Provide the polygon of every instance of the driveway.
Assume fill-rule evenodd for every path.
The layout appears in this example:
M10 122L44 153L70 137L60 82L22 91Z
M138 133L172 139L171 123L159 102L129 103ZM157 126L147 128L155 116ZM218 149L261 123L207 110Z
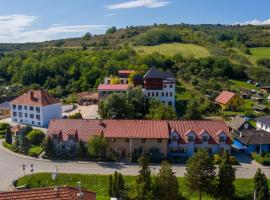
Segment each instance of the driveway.
M52 161L32 158L14 153L4 148L1 142L0 147L0 190L5 191L10 189L10 185L13 180L15 180L24 175L24 173L22 169L22 165L25 164L26 166L25 174L30 174L30 165L33 164L34 166L34 173L39 172L51 172L55 171L56 166L59 173L71 173L94 174L112 174L115 170L119 171L124 175L137 175L139 169L137 164L113 163L99 162L101 163L93 162L87 162L65 161ZM237 178L253 178L254 174L259 166L269 178L270 176L270 167L263 167L256 163L243 163L239 166L235 167L237 169L236 174ZM185 170L185 165L174 165L173 168L177 176L184 176ZM151 167L153 174L157 173L160 167L159 165L151 165Z
M98 105L94 105L84 106L77 105L79 106L74 110L73 110L70 112L65 112L61 115L66 116L72 115L79 112L81 113L83 118L86 119L94 119L98 118Z

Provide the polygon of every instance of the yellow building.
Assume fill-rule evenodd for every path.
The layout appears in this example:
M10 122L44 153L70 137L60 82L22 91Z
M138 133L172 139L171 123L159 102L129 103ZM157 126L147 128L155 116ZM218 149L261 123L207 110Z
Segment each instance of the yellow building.
M222 91L219 95L215 100L216 103L220 106L222 110L237 110L238 107L243 104L243 102L241 98L235 93L227 91Z

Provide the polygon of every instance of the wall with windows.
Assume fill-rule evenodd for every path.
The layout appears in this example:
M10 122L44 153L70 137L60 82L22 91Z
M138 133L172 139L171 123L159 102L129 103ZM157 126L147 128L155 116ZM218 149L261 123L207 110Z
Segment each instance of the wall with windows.
M256 123L256 128L259 129L266 131L270 133L270 126L265 124L263 124L259 122Z

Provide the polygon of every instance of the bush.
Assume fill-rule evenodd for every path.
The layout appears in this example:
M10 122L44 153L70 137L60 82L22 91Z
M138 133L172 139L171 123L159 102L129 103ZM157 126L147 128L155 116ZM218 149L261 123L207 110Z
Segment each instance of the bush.
M33 130L29 132L26 137L27 137L31 144L36 145L40 145L43 141L45 137L45 133L44 135L43 131L39 130Z
M3 146L11 151L16 152L16 153L20 151L19 150L15 145L9 144L4 141L3 142Z
M0 136L5 136L6 132L6 130L0 130Z
M71 115L67 118L72 119L82 119L82 115L79 111L78 113L76 113L72 115Z
M257 162L263 165L270 166L270 159L267 155L266 157L261 156L258 154L254 152L254 153L251 154L252 158Z
M217 165L221 164L222 160L222 156L219 154L214 154L213 158L214 160L214 164ZM230 156L230 161L232 165L239 165L239 161L233 156Z
M38 146L33 146L35 147L31 147L29 150L28 155L33 157L37 157L41 154L43 150L42 147Z
M7 123L0 123L0 131L7 131L5 130L11 126Z

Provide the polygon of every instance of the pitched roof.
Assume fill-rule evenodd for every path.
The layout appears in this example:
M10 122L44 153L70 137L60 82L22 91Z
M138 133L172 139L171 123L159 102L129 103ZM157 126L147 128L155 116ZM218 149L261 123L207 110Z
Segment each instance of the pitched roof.
M257 118L256 117L256 121L263 124L270 126L270 116L265 117Z
M218 137L221 131L222 132L223 132L229 136L229 131L227 126L225 122L221 120L176 120L174 121L169 121L169 126L173 128L182 138L186 138L186 133L190 132L192 129L192 131L196 136L197 139L201 138L201 132L203 131L207 132L210 136L210 140L214 143L218 143ZM227 141L225 142L229 142L231 141Z
M230 127L235 130L237 130L241 128L246 122L246 119L245 118L238 115L236 116L230 121L229 126Z
M215 100L217 103L224 104L226 104L237 94L229 91L222 91L219 95Z
M218 135L222 130L225 134L229 134L228 128L224 121L209 121L211 120L203 121L187 121L177 120L173 121L159 120L102 120L70 119L52 119L47 132L47 136L50 136L54 134L61 134L62 139L67 142L68 138L68 135L72 134L75 135L77 134L80 140L87 141L91 135L99 135L103 134L106 138L137 138L168 139L170 131L174 129L182 138L186 139L185 133L191 130L195 134L200 138L200 134L202 130L210 134L211 137L216 144L218 141Z
M127 84L101 84L98 86L98 90L105 90L114 91L112 90L117 91L125 91L129 89L129 85Z
M267 132L262 130L252 129L245 129L239 134L235 135L235 139L239 141L243 144L248 145L259 145L260 143L263 144L270 144L270 133Z
M175 78L175 77L171 71L169 70L165 71L161 71L155 67L151 67L153 68L150 68L148 72L144 75L144 78L159 78L163 79L170 78Z
M56 188L52 187L48 187L46 188L30 189L22 190L7 192L0 192L0 200L41 200L39 199L46 200L76 200L78 199L77 195L80 191L76 188L70 187L58 187ZM82 194L83 195L81 199L84 200L94 200L96 199L96 195L94 192L90 192L85 190L81 190Z
M58 103L60 102L49 94L47 90L28 90L30 91L26 92L20 96L10 102L12 104L18 104L32 106L45 106Z

